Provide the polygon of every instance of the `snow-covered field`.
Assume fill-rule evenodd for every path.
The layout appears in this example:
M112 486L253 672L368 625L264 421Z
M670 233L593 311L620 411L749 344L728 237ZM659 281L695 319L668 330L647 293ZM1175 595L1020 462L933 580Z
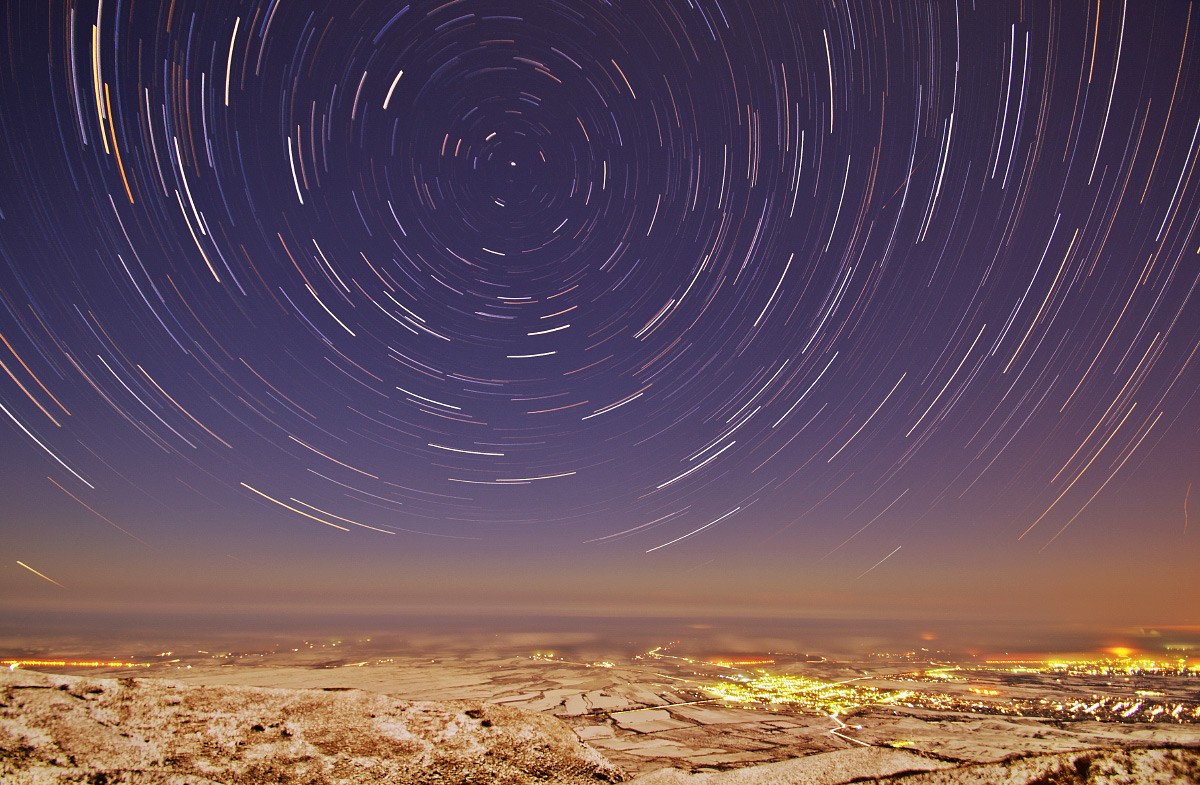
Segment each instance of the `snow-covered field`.
M193 685L155 679L77 677L16 670L0 672L0 781L8 785L118 785L253 785L270 783L315 785L426 784L566 785L629 781L637 785L840 785L851 782L895 783L899 785L965 785L969 783L1004 783L1012 785L1175 785L1200 782L1200 750L1194 747L1147 747L1034 754L985 763L950 760L926 753L883 746L861 746L727 771L691 773L667 767L631 778L582 741L565 721L543 713L477 701L407 701L383 694L344 688L296 689Z

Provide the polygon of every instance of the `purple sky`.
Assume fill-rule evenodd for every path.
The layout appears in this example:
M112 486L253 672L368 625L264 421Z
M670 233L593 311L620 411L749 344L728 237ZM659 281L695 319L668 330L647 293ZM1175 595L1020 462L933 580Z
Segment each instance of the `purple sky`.
M892 3L699 0L328 4L301 0L71 0L5 5L0 97L0 612L196 609L368 609L1067 619L1092 623L1199 624L1200 472L1200 231L1200 22L1191 3Z

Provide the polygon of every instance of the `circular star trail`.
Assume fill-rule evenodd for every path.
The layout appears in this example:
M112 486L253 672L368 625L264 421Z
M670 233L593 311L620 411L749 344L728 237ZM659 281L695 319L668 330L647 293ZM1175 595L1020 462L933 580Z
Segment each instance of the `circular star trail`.
M960 521L973 511L989 531L1037 549L1086 531L1108 500L1124 493L1183 533L1196 465L1200 174L1200 24L1190 3L802 3L775 1L349 3L72 1L10 4L5 12L0 211L0 315L5 493L22 515L51 504L84 526L169 547L179 520L220 519L335 549L350 536L382 550L424 538L488 541L499 549L571 540L602 557L738 547L768 551L811 538L813 558L839 554L853 577L894 559L920 563L923 538L973 543Z

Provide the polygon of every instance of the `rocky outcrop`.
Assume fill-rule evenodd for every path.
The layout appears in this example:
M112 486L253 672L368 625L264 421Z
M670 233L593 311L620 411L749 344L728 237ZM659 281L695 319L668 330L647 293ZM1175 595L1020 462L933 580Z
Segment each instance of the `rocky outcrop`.
M879 785L976 785L981 782L1005 785L1200 785L1200 751L1190 748L1151 748L1147 749L1088 750L1077 752L1025 756L992 763L976 764L938 771L878 779Z
M674 769L665 769L636 778L631 785L839 785L850 782L874 782L881 776L954 767L954 764L909 751L887 747L859 747L815 754L780 762L762 764L742 769L718 773L690 774Z
M622 781L625 777L556 718L507 707L465 701L413 702L361 691L285 690L238 687L197 687L150 679L105 680L51 675L19 670L0 674L0 781L17 785L58 785L62 783L153 785L257 785L264 783L307 785L448 785L522 785L535 782L550 785L579 785Z
M957 765L912 753L874 748L860 748L820 754L728 772L690 775L676 770L664 770L639 777L630 785L845 785L849 783L886 785L1200 785L1200 751L1192 748L1156 748L1089 750L1076 752L1021 756L990 763Z

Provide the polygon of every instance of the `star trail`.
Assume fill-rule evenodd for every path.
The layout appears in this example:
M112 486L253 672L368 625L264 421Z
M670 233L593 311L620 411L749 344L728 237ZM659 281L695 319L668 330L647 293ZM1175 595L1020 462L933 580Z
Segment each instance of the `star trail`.
M50 0L6 4L0 74L0 430L6 594L32 597L130 581L176 559L241 571L275 587L320 583L386 582L390 571L437 564L445 579L546 554L564 575L659 574L659 584L749 586L781 565L855 586L901 580L937 563L990 564L1019 584L1022 566L1050 558L1111 571L1139 541L1168 542L1179 582L1197 551L1186 505L1199 474L1200 17L1194 2L905 2L734 0L317 3L306 0ZM500 583L538 580L513 566Z

